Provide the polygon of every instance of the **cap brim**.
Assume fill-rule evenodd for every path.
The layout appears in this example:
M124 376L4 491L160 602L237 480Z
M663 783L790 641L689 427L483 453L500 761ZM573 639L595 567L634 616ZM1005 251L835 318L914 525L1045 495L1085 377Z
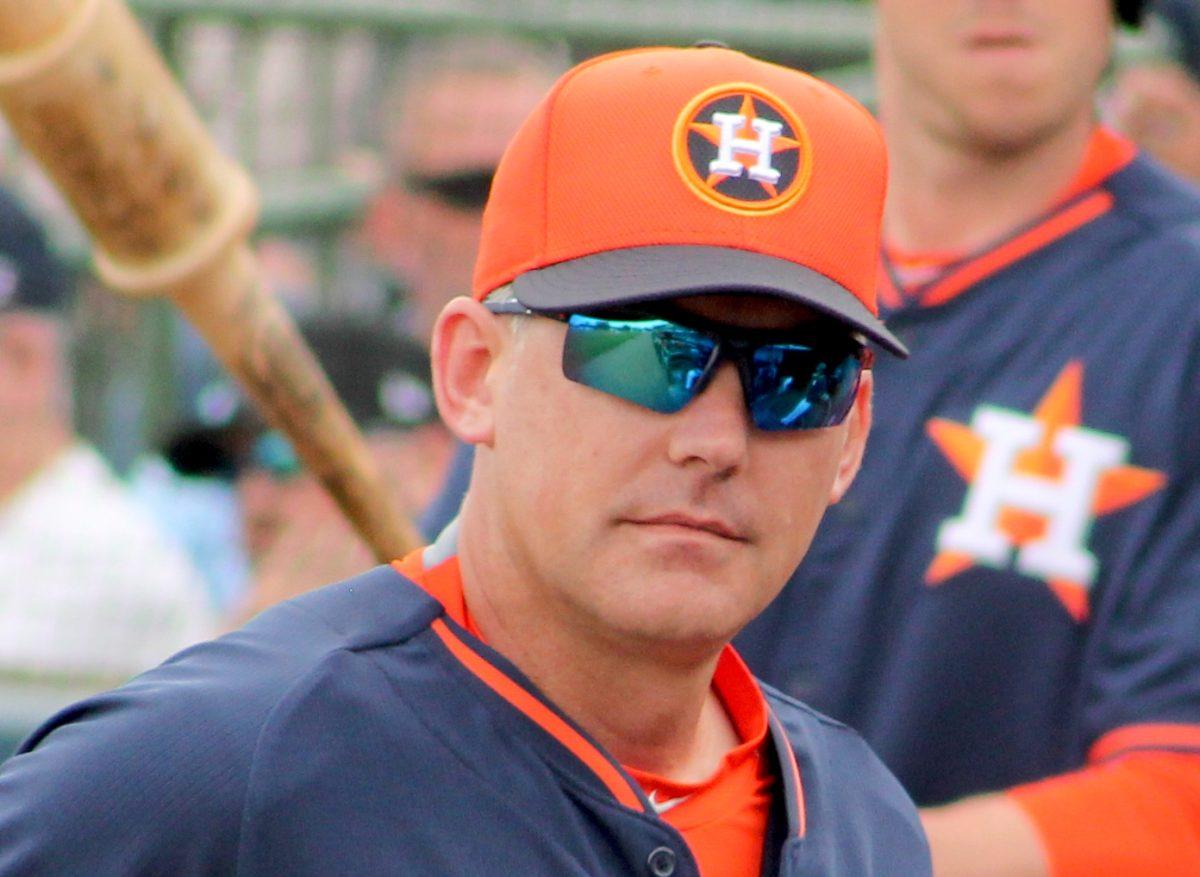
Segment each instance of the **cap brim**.
M659 245L607 251L550 265L518 275L512 283L514 295L524 305L534 311L568 311L603 308L654 301L686 295L728 293L767 295L795 301L848 325L853 330L861 332L884 349L902 358L908 356L908 349L846 288L824 275L787 260L745 250L703 245Z

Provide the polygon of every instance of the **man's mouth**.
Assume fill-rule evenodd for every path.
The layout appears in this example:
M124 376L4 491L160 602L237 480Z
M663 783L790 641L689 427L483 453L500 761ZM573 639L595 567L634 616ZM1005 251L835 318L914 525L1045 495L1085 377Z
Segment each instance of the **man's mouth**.
M675 527L707 533L729 540L743 542L749 541L745 533L739 528L722 518L683 512L672 511L651 516L629 519L629 522L641 526L669 528Z
M1033 31L1029 28L1016 25L994 25L979 25L970 29L966 35L965 41L970 49L989 51L1002 50L1018 50L1032 48L1036 42Z

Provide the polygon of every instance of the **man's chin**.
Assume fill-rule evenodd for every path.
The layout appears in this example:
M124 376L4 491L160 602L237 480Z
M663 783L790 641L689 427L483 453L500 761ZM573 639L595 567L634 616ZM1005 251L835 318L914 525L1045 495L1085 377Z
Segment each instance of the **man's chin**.
M1064 125L1065 121L1056 117L1049 111L1037 113L1030 111L1029 104L1007 104L1003 101L997 101L980 107L972 107L973 112L968 114L966 128L961 139L965 139L973 151L993 156L998 159L1021 154L1053 137Z
M605 623L614 636L642 652L652 652L660 658L679 660L701 660L716 654L751 620L746 614L746 603L729 599L729 593L706 596L702 593L680 591L674 599L660 593L644 599L631 598L628 602L608 613Z
M636 542L627 548L629 559L643 568L649 581L674 578L693 578L701 582L730 578L733 566L743 565L754 546L750 542L722 537L708 532L675 527L638 527L634 532Z

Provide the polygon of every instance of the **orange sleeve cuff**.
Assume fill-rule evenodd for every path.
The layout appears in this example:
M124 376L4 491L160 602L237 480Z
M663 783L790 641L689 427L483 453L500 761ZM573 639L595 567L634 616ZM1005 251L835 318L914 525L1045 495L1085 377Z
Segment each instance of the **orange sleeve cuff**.
M1011 789L1007 794L1032 820L1043 842L1052 877L1193 877L1200 874L1200 753L1134 752L1081 770Z

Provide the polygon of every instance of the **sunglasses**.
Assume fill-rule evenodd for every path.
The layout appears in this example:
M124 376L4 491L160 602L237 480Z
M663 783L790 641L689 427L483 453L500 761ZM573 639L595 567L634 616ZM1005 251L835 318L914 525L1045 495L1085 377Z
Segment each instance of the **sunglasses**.
M491 169L473 169L442 175L426 175L414 174L407 177L406 182L410 190L435 199L457 210L470 211L482 211L487 201L493 173Z
M817 430L842 423L852 407L863 370L871 366L874 354L849 332L842 341L825 337L800 338L801 330L784 333L698 325L702 321L628 312L537 314L516 301L484 302L492 313L547 317L567 324L562 363L565 378L660 413L679 412L705 389L721 362L728 360L736 365L752 423L761 431Z

